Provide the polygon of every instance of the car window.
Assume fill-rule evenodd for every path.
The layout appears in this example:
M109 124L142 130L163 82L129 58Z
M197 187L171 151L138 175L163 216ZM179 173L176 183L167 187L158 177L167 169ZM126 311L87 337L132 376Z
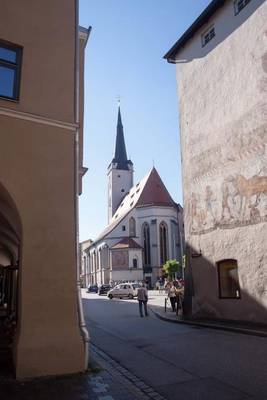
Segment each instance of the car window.
M117 287L116 285L114 289L120 289L121 287L121 285L117 285Z

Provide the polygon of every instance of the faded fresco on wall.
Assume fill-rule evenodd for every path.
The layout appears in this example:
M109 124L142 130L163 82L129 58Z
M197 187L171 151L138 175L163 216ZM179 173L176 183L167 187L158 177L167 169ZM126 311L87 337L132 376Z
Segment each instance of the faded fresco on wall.
M190 144L192 153L190 169L190 201L189 210L191 234L199 234L209 232L218 229L226 229L267 222L267 103L260 101L238 120L224 127L220 132L216 132L216 136L221 139L209 148L205 148L198 152L199 140ZM258 87L260 93L267 93L267 52L259 58L262 72ZM267 39L267 30L265 34Z
M212 189L212 186L208 185L205 188L204 193L191 193L191 233L202 233L213 230L217 228L232 228L267 221L267 176L254 176L247 178L242 175L230 175L222 181L219 192Z
M128 259L129 259L127 250L115 250L117 251L112 251L112 269L120 270L129 268L129 264Z

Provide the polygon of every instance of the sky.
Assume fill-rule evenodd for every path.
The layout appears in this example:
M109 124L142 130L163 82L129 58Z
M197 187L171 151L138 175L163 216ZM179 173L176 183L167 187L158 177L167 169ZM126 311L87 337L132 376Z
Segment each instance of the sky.
M134 164L134 180L136 184L154 165L173 199L182 205L182 189L179 134L179 118L175 66L162 59L164 55L211 1L209 0L80 0L80 25L86 27L93 26L87 45L85 61L85 104L84 127L84 165L89 169L83 180L83 193L80 197L79 212L80 241L95 239L107 224L107 168L113 157L115 143L118 108L117 101L120 96L122 120L128 157Z

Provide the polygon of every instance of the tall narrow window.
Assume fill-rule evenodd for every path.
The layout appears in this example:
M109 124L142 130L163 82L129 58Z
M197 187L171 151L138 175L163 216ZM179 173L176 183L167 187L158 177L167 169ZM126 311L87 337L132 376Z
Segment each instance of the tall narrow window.
M133 258L133 268L138 268L138 260L135 256L135 258Z
M20 74L22 55L22 48L18 46L13 45L0 40L0 97L15 100L19 99Z
M240 290L238 274L238 266L237 261L232 259L224 260L217 263L218 268L219 288L219 297L221 298L240 299Z
M134 218L132 216L129 221L129 236L131 237L135 237L136 235L136 222Z
M150 245L150 232L149 225L146 223L144 223L143 228L143 239L144 257L144 265L146 266L150 266L151 262Z
M168 248L167 231L167 227L166 223L162 222L160 225L159 229L160 237L160 261L162 265L165 264L168 258Z

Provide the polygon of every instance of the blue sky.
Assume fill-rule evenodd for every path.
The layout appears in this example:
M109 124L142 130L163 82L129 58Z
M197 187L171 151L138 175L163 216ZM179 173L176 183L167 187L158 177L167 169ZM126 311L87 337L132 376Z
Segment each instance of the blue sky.
M179 137L178 102L176 87L175 66L166 62L162 57L208 4L209 0L80 0L80 25L87 27L92 25L92 31L86 48L85 85L84 165L89 169L83 180L83 193L80 199L80 242L89 238L94 239L107 224L107 167L113 157L117 118L117 95L121 96L121 108L127 152L134 165L136 183L153 167L153 162L174 200L182 204L182 192Z

